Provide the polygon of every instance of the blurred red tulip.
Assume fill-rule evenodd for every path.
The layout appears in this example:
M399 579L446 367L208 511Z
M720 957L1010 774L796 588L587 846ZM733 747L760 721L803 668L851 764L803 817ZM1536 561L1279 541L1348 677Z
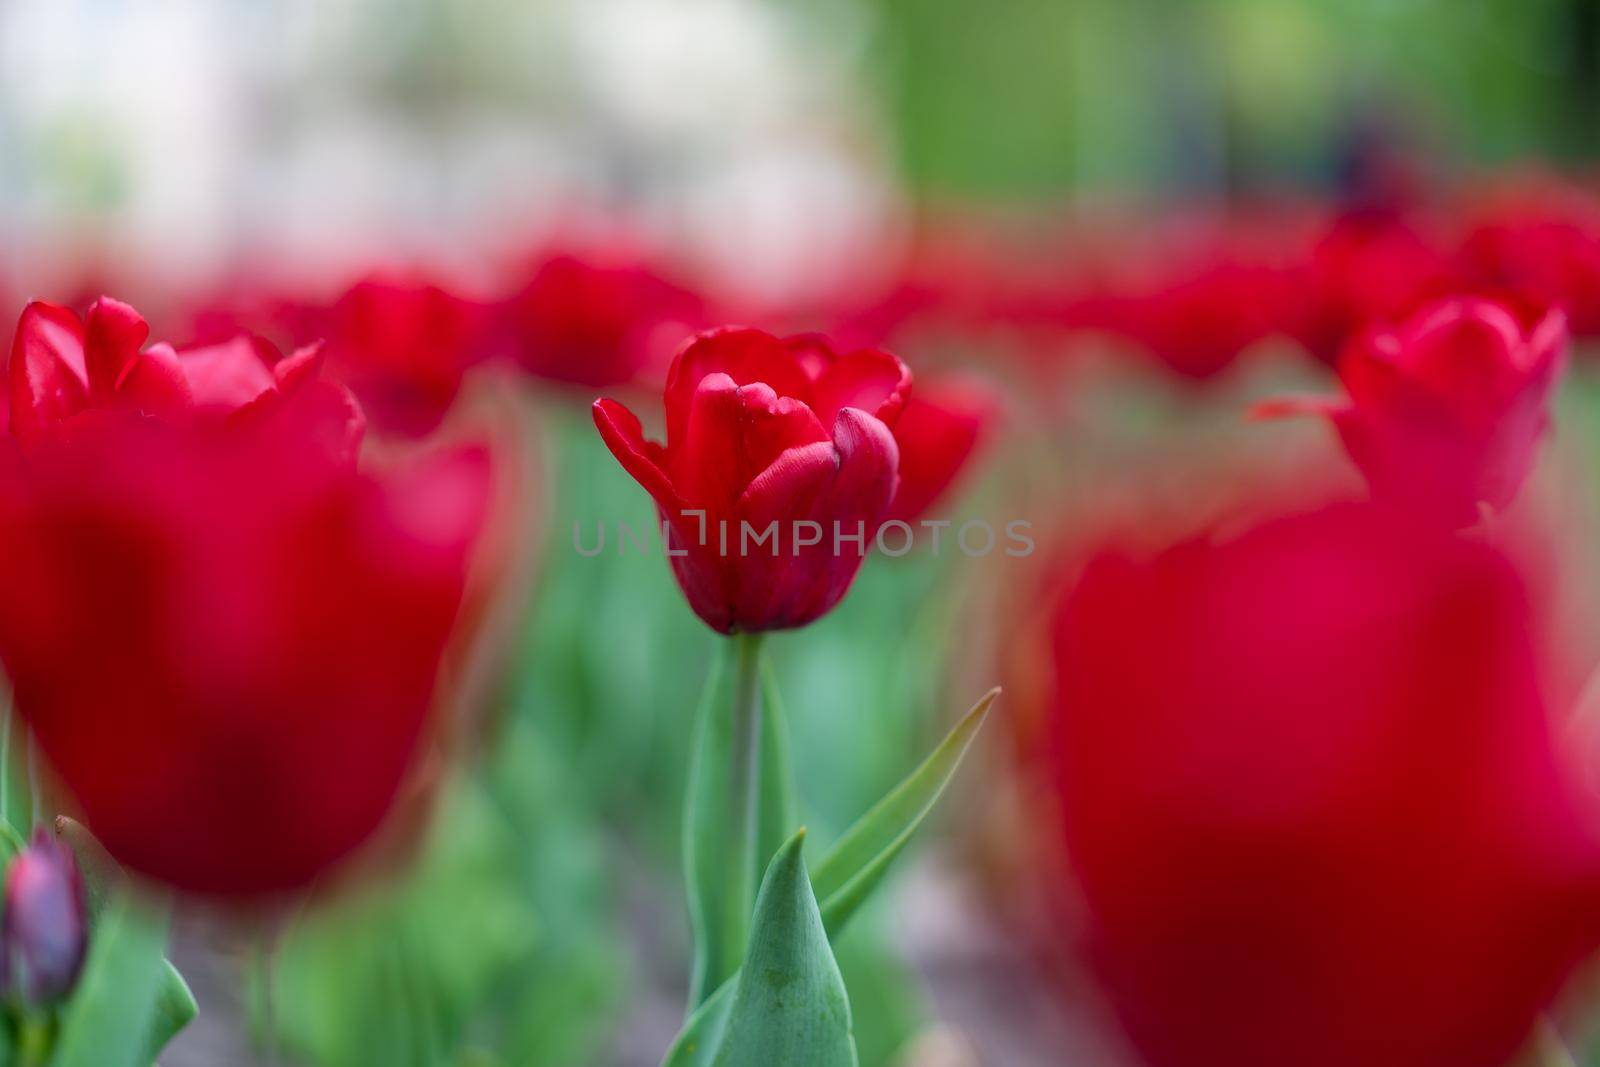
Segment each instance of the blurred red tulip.
M326 339L329 370L352 389L378 429L410 436L423 436L436 428L459 394L466 371L483 355L487 309L459 297L434 284L374 277L359 281L328 308L303 310L297 317L298 340Z
M1266 405L1267 411L1318 410L1329 415L1350 455L1367 480L1375 498L1434 515L1459 526L1478 519L1480 504L1503 510L1515 497L1529 474L1548 425L1551 394L1569 343L1564 318L1560 311L1544 312L1527 325L1506 304L1477 298L1455 298L1426 307L1400 327L1371 329L1351 342L1338 367L1349 398L1346 404Z
M910 371L894 356L869 348L838 355L821 339L811 335L782 340L754 329L722 328L695 336L675 356L665 390L667 445L645 440L638 417L614 400L597 400L593 410L597 428L619 462L653 497L670 532L671 565L693 610L719 633L800 627L830 610L845 594L896 491L898 451L892 431L910 388ZM756 541L775 525L771 538Z
M253 895L302 887L367 840L386 815L423 735L445 647L462 600L468 557L484 518L489 478L484 450L461 448L379 477L356 471L349 449L349 405L300 404L315 354L280 361L263 380L236 345L152 359L199 409L202 397L236 398L242 383L264 381L268 390L231 415L217 433L189 418L169 422L112 410L88 419L58 402L93 396L95 382L127 383L139 363L140 329L111 334L91 316L86 330L47 309L19 333L18 356L25 368L49 370L34 408L73 430L43 437L24 456L12 452L0 473L0 647L21 715L98 839L124 866L186 890L217 895ZM108 375L109 356L125 357L121 374ZM72 362L81 354L89 372L80 379Z
M1408 318L1424 303L1459 289L1455 268L1446 252L1415 227L1389 213L1348 214L1335 220L1315 241L1304 264L1292 272L1282 291L1283 304L1278 316L1283 329L1323 362L1335 364L1348 339L1367 326L1393 324Z
M944 498L981 445L999 411L1000 402L994 388L981 379L961 374L919 381L892 429L899 449L899 486L886 519L913 523Z
M360 409L344 387L318 379L322 358L317 346L302 349L285 359L266 341L243 333L226 341L177 350L163 343L144 348L150 328L129 305L104 297L94 302L83 319L67 308L36 301L26 306L15 330L8 373L12 436L25 448L76 432L88 412L118 411L149 416L174 425L213 422L240 425L275 417L308 418L336 450L353 457L366 424Z
M82 966L89 934L85 884L71 850L42 827L37 830L31 843L13 859L4 877L4 915L0 922L0 990L7 999L33 1008L59 1000L72 989Z
M1265 524L1226 544L1187 543L1144 563L1112 552L1094 560L1056 614L1053 752L1069 849L1086 907L1086 946L1126 1028L1152 1067L1503 1067L1600 933L1600 855L1587 815L1577 808L1540 694L1528 607L1517 574L1495 550L1373 505L1349 505Z
M1565 310L1574 335L1585 338L1600 336L1600 203L1565 183L1543 182L1516 186L1493 200L1471 226L1459 250L1464 275L1490 291L1503 290L1528 301Z
M531 373L556 381L598 388L629 382L657 358L664 360L675 340L699 325L704 311L699 298L638 262L602 265L565 253L546 259L525 287L507 302L503 312L508 340L515 358Z
M1274 333L1284 275L1246 233L1219 229L1215 223L1196 233L1162 232L1151 248L1141 248L1118 267L1119 276L1108 280L1109 291L1087 298L1078 312L1081 323L1124 336L1140 345L1181 376L1201 381L1226 370L1243 351Z

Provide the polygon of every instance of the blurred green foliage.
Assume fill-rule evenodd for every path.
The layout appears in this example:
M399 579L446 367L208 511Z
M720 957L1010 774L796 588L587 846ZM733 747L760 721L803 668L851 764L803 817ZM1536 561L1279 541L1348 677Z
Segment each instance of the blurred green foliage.
M1329 184L1338 178L1341 151L1357 126L1376 123L1426 158L1495 162L1526 155L1592 156L1600 96L1600 7L1590 0L1008 0L982 5L955 0L864 0L878 19L870 76L879 89L904 174L915 192L934 197L1042 198L1072 190L1210 192Z

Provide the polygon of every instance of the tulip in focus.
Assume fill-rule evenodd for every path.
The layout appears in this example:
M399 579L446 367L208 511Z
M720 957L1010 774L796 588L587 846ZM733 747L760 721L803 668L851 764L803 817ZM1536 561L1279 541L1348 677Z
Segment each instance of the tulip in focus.
M84 882L71 850L41 827L27 847L13 859L4 877L4 913L0 921L0 992L8 999L34 1008L60 1000L71 990L81 970L86 950L88 920Z
M1423 512L1462 527L1477 520L1482 504L1499 511L1510 504L1529 475L1550 420L1551 395L1569 344L1564 315L1554 310L1520 320L1518 311L1505 304L1476 298L1456 298L1429 305L1397 329L1375 328L1352 341L1338 367L1349 398L1346 403L1286 402L1264 405L1263 414L1317 411L1330 417L1348 453L1368 482L1374 498Z
M1146 561L1111 552L1094 559L1056 613L1052 747L1068 852L1083 895L1087 952L1131 1038L1152 1067L1504 1067L1600 934L1600 855L1589 810L1580 810L1540 692L1530 613L1518 575L1496 550L1372 505L1347 505L1264 524L1227 543L1187 543Z
M893 355L868 349L839 354L813 335L782 340L755 329L724 328L703 333L687 342L674 359L665 390L666 445L646 440L638 417L614 400L596 400L592 413L601 435L622 466L651 494L668 529L670 563L691 607L713 630L755 632L801 626L829 611L845 594L896 491L899 451L892 432L910 391L911 372ZM757 543L771 526L772 537Z

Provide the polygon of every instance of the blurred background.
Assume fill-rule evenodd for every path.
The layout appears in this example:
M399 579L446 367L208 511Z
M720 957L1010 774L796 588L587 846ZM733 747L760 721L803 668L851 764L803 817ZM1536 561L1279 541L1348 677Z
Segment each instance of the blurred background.
M8 323L24 301L116 292L149 312L160 337L193 333L193 295L286 273L338 286L379 264L422 264L467 292L490 291L534 248L623 242L668 262L725 318L778 329L817 324L887 339L915 367L980 369L1018 415L977 454L943 507L953 518L1028 519L1045 535L1116 479L1184 517L1221 507L1214 471L1243 465L1293 495L1351 481L1321 426L1244 427L1241 399L1324 379L1302 364L1211 384L1204 394L1149 371L1036 379L1022 369L1069 346L1034 334L1028 314L904 324L920 268L950 249L1008 249L984 275L1064 271L1086 247L1190 212L1408 200L1432 184L1531 166L1587 170L1600 117L1600 1L1579 0L812 0L0 0L0 289ZM688 948L676 844L690 716L713 645L658 557L573 552L572 524L649 523L652 507L594 436L582 387L542 382L518 397L529 523L504 591L504 668L488 687L477 742L447 784L403 875L256 929L196 909L181 914L175 960L194 985L202 1014L162 1058L167 1067L225 1064L619 1065L657 1063L681 1019ZM826 841L910 769L959 712L996 680L1008 685L1002 716L887 895L838 945L865 1065L1122 1064L1119 1040L1087 985L1051 951L1062 925L1029 838L1036 809L1012 764L1026 761L1030 682L1015 631L1038 613L1037 561L922 554L870 560L842 608L815 627L769 642L786 696L807 824ZM1591 380L1574 394L1580 438L1600 391Z

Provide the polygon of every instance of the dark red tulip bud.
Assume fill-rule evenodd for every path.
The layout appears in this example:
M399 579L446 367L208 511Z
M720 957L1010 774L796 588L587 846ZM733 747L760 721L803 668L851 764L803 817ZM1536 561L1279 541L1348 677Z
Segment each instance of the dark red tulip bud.
M69 993L81 969L86 949L87 911L83 879L71 851L40 828L30 845L14 859L5 876L4 911L0 924L0 983L8 999L35 1006L57 1001Z

